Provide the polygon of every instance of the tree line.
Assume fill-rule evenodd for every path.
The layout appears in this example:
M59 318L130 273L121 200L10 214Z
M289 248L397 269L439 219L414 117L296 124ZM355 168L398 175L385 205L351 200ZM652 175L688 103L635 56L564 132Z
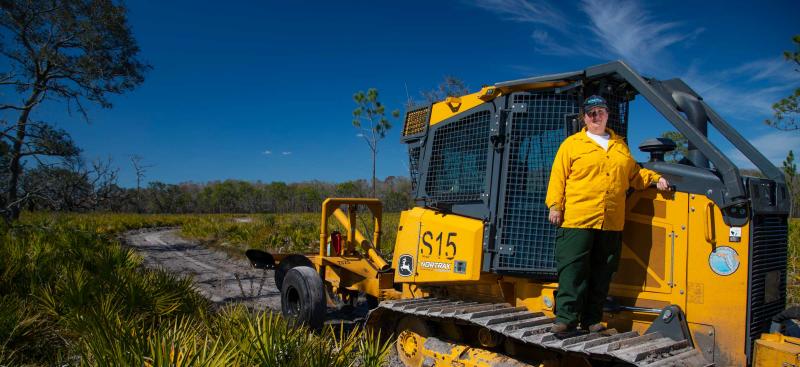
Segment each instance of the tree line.
M372 197L372 188L368 181L361 179L338 183L315 181L290 183L231 180L197 183L191 182L174 184L152 181L142 187L126 188L119 186L116 181L116 169L111 168L110 162L95 162L76 166L40 167L27 171L22 177L20 191L26 199L24 209L30 211L111 212L166 213L282 213L319 211L324 200L329 197ZM385 179L376 181L376 195L383 201L385 211L396 212L409 208L412 204L411 185L409 178L389 176Z

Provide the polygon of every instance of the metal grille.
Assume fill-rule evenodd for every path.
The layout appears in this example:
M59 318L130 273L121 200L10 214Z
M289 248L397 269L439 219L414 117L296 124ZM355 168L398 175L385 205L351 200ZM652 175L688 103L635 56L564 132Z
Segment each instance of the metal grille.
M408 111L406 115L403 132L403 136L413 135L419 133L423 131L429 119L427 119L429 107L424 107L416 110Z
M418 184L419 168L419 159L421 150L420 146L409 146L409 168L412 188L412 192L416 192L417 182Z
M602 94L603 98L605 98L608 104L609 110L609 115L607 127L612 129L617 134L624 137L627 136L629 102L627 98L626 93L622 92L614 93L616 92L607 92Z
M762 332L768 331L772 317L784 309L786 301L786 277L788 228L787 217L783 215L755 215L751 223L752 228L751 245L752 253L750 257L749 314L748 338L747 352L749 356L754 341L759 338ZM776 271L780 273L779 287L776 291L777 298L767 303L765 297L767 290L765 286L767 274Z
M427 193L431 199L448 202L461 202L478 201L486 186L485 181L489 146L490 110L480 111L439 128L435 131L425 187Z
M501 225L499 243L500 254L497 270L539 274L543 276L554 276L556 268L554 257L554 251L556 228L548 222L548 210L544 204L552 163L560 144L566 137L565 129L566 115L579 113L579 106L576 96L551 92L543 92L534 94L517 94L513 96L513 104L525 103L526 113L513 113L510 128L510 140L506 146L508 150L507 173L505 183L503 215Z

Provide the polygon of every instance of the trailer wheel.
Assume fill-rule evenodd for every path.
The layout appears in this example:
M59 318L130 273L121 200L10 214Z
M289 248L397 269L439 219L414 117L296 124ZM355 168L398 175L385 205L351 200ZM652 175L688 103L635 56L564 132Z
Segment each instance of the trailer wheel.
M314 329L319 329L323 326L326 309L325 294L322 280L314 268L306 266L297 266L289 270L283 280L281 292L281 302L282 312L284 316L297 322L305 324Z
M293 254L288 256L282 260L280 262L275 270L274 277L275 285L278 290L282 290L283 281L289 270L295 267L304 266L313 267L313 263L306 257L302 255L297 254Z

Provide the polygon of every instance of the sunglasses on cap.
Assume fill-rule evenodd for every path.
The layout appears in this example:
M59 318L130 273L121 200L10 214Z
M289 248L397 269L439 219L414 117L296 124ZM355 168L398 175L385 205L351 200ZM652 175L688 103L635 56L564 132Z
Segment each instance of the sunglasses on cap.
M600 117L608 114L608 112L603 108L597 108L591 111L587 112L586 111L586 115L593 118L598 117Z

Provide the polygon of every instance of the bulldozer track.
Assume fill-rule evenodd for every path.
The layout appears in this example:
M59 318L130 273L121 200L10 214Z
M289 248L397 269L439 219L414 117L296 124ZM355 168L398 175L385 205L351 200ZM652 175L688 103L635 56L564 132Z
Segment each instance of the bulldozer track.
M559 352L579 354L591 359L615 361L645 367L684 366L688 367L713 366L688 340L674 340L656 332L640 335L637 331L619 332L611 328L601 333L586 333L560 338L549 331L555 321L540 312L532 312L523 307L516 307L506 303L482 303L466 301L431 298L413 299L384 301L370 313L370 318L387 311L416 316L435 321L451 321L485 328L528 345Z

